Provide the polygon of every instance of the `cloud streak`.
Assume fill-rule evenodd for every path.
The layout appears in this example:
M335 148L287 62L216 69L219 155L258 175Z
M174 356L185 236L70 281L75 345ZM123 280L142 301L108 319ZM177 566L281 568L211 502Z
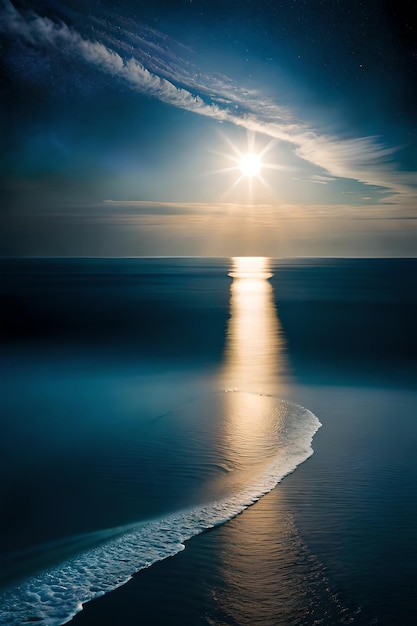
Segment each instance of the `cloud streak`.
M343 218L347 220L413 220L417 219L414 208L408 207L399 208L388 204L372 204L361 206L346 204L335 205L317 204L306 205L302 204L247 204L223 202L190 202L127 200L106 200L100 204L80 209L80 213L92 209L96 215L111 215L116 221L119 215L129 215L134 218L144 215L154 215L159 214L176 216L181 215L194 215L210 216L216 214L241 217L246 216L256 219L268 217L272 225L276 225L283 219L295 220Z
M227 122L254 132L263 134L291 145L296 155L319 169L314 182L331 182L331 178L347 178L384 189L391 196L385 198L383 202L406 203L417 197L417 188L415 172L398 172L392 160L395 149L381 145L375 137L343 138L319 133L294 117L289 110L257 92L240 88L227 77L206 75L199 72L191 72L172 55L168 59L154 57L163 49L158 43L148 41L130 32L126 34L136 42L135 56L125 57L117 51L124 48L121 38L111 48L108 35L106 44L88 39L62 22L56 22L33 13L19 13L9 0L4 0L4 9L0 13L0 31L20 37L32 46L56 49L80 58L97 69L125 82L134 90L156 98L165 103L222 122ZM147 54L151 70L145 67L143 60ZM142 51L153 50L151 54Z

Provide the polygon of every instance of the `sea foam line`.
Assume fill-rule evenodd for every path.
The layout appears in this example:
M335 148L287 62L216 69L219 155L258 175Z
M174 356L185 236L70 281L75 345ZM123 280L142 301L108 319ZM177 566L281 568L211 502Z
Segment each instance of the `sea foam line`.
M288 448L270 463L264 474L246 488L220 500L174 513L161 518L148 520L132 528L123 534L72 558L58 566L32 577L13 589L4 592L0 597L0 624L16 626L35 621L44 626L61 626L82 610L82 605L126 583L133 574L183 550L186 541L208 529L229 521L274 488L282 479L313 454L312 439L321 425L316 416L308 410L297 405L285 403L292 419L285 438Z

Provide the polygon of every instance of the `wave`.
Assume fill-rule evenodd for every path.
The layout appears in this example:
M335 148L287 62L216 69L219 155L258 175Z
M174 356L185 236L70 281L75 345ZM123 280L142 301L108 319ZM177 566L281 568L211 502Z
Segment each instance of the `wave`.
M23 582L18 586L3 592L0 598L0 624L16 626L29 622L36 622L45 626L60 626L68 621L81 610L83 604L126 583L134 573L183 550L187 540L209 529L229 521L274 488L286 476L313 454L312 439L321 425L317 417L306 408L270 397L260 395L280 408L285 407L285 421L280 424L276 455L271 457L254 480L216 500L178 511L160 518L150 519L135 525L107 531L111 539Z

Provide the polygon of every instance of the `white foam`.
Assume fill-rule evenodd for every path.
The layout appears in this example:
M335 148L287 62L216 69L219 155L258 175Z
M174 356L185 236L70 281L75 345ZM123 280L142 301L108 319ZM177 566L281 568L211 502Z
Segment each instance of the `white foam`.
M112 590L128 581L134 573L183 550L184 542L206 530L230 520L275 487L280 480L293 471L313 453L311 441L321 424L315 415L300 406L285 403L288 409L285 428L279 452L266 469L255 481L244 488L220 500L177 512L162 518L149 520L129 529L123 534L74 557L58 566L31 578L0 596L0 624L20 626L24 623L34 621L45 626L61 626L82 609L82 604Z

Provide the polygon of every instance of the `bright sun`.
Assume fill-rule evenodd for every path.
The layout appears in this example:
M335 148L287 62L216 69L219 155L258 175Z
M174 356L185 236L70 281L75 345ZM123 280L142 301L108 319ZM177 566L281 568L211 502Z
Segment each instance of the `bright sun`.
M239 146L234 144L232 140L225 135L221 134L224 139L231 149L231 153L213 152L230 162L230 166L216 171L219 172L237 172L238 174L236 179L222 196L225 197L243 181L247 182L247 195L249 202L253 202L253 192L260 184L267 188L271 188L262 175L264 170L279 170L284 168L281 165L265 161L265 155L274 148L278 139L271 139L260 148L261 141L258 141L254 131L247 131L247 143L246 150L242 150Z
M247 153L242 156L239 163L239 168L243 176L250 177L254 177L259 175L261 168L261 159L259 155L252 153Z

